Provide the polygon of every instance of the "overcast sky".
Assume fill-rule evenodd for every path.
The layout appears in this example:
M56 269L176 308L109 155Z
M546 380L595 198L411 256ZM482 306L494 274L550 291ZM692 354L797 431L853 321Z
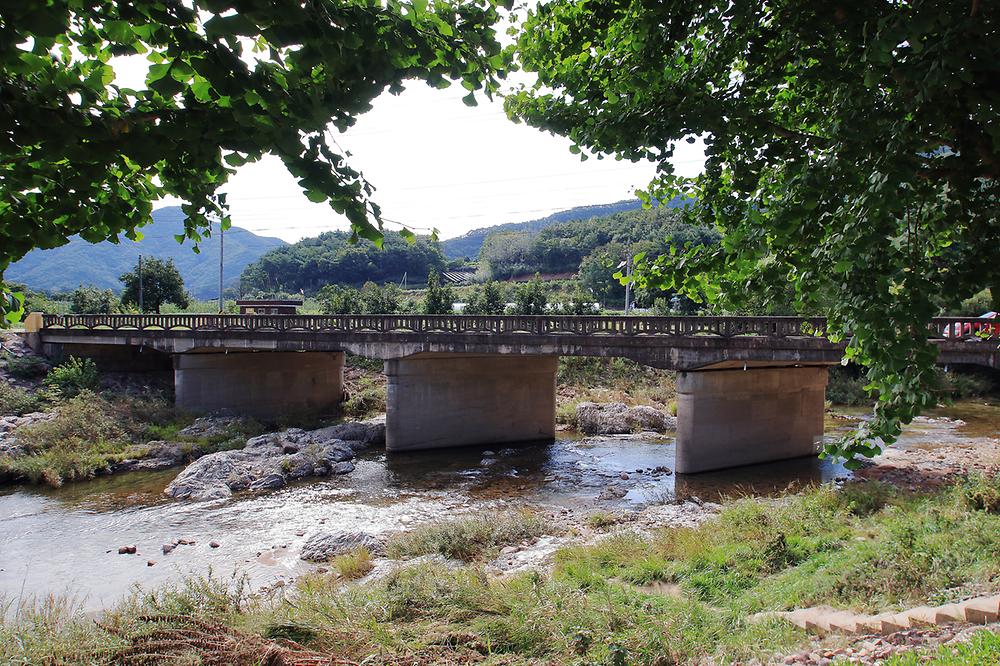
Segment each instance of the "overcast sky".
M492 103L482 99L479 107L465 107L460 86L440 91L413 82L401 96L383 95L353 129L337 137L338 143L353 154L351 161L377 189L374 197L386 217L418 227L437 227L443 239L459 235L473 228L540 218L554 212L580 205L606 203L632 197L635 189L644 187L655 173L651 163L591 159L584 162L568 151L570 141L506 119L499 99ZM295 181L275 157L242 168L227 186L234 225L292 241L327 230L347 228L346 221L324 205L308 202ZM702 170L702 145L680 142L674 162L681 174L689 175Z
M480 94L478 107L467 107L460 100L465 92L458 84L441 91L413 81L401 95L384 94L374 102L374 108L344 135L332 130L339 144L353 155L349 160L377 189L374 197L385 217L405 223L417 231L438 228L441 238L450 238L475 228L540 218L554 212L581 205L609 203L634 196L635 189L645 187L654 174L653 164L611 160L583 160L569 152L570 141L507 120L500 98L491 103ZM242 167L222 190L228 192L233 224L261 234L293 241L329 230L347 228L347 222L325 204L311 204L277 158L266 157L260 162ZM118 84L140 88L149 63L142 56L114 59ZM678 173L690 176L702 171L703 145L679 142L673 160Z

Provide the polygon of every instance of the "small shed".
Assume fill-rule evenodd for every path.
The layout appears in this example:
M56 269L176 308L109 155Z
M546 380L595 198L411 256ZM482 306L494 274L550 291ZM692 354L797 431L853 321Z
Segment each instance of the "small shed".
M235 302L239 308L240 314L265 314L269 315L282 314L298 314L298 309L303 303L303 299L239 299Z

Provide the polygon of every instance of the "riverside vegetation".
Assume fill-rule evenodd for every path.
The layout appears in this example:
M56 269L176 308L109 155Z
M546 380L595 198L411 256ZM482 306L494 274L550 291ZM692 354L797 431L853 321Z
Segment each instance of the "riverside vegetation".
M346 663L387 664L668 664L768 660L812 644L808 634L779 619L751 621L752 613L826 603L855 610L881 610L954 600L995 588L1000 571L1000 476L972 478L930 493L909 493L873 482L814 488L771 500L745 498L730 501L715 518L696 528L669 528L646 533L617 529L594 543L559 550L552 572L529 572L498 578L487 575L482 566L503 542L515 542L539 530L539 519L529 514L483 516L420 527L388 546L408 555L437 554L460 560L432 559L400 567L373 579L347 585L344 580L363 576L370 567L364 552L335 563L334 571L304 576L290 594L253 595L241 578L191 577L173 586L134 595L95 623L76 612L69 602L51 600L10 609L0 629L0 659L10 664L121 662L130 655L145 654L153 661L184 660L188 663L260 663L261 655L288 652L286 663L306 664L305 655ZM933 663L994 663L974 659L996 654L997 636L983 635L959 650L969 659L958 661L950 650ZM832 635L821 643L831 650L848 639ZM253 645L256 661L239 651ZM668 583L668 593L649 584ZM917 663L901 657L894 664Z

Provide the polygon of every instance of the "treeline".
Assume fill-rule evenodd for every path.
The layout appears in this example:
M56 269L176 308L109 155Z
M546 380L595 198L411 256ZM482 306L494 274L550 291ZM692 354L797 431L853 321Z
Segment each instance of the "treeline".
M397 232L386 231L382 250L366 239L351 243L347 232L329 232L269 251L245 268L240 279L241 292L247 296L269 293L312 293L329 284L360 286L367 282L399 282L405 274L413 282L424 282L432 269L440 271L445 267L445 259L438 243L427 236L417 236L414 242L409 242Z
M588 258L596 259L598 255L605 256L613 249L619 263L629 253L645 252L650 255L663 254L672 246L716 244L721 236L716 230L684 223L681 212L675 209L660 207L655 209L626 211L606 216L551 225L537 232L496 233L487 237L482 246L479 257L480 274L483 278L497 280L536 274L576 273Z

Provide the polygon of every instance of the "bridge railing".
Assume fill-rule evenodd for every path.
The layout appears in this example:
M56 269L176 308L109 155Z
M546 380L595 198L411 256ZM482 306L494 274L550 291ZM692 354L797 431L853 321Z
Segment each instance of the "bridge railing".
M57 315L43 314L41 330L202 331L241 332L320 332L339 333L352 332L444 334L509 334L609 336L708 336L823 337L826 332L826 319L821 317L732 317L700 316L659 317L649 316L531 316L429 315L415 314L393 315L281 315L169 314ZM928 337L959 340L1000 337L1000 322L975 318L935 318L928 325Z

